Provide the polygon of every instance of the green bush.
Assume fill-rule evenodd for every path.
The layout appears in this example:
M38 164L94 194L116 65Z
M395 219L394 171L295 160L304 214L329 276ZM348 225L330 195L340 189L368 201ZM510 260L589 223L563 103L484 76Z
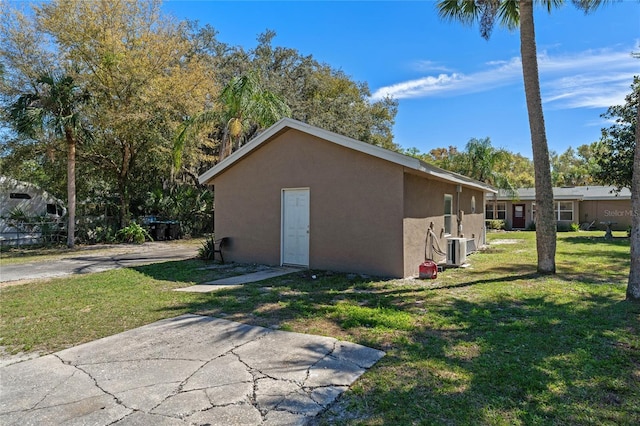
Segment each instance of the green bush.
M487 225L488 229L497 230L503 230L505 227L505 220L494 219L493 220L489 220L487 221Z
M580 229L580 225L577 223L571 223L570 226L571 231L574 232L578 232Z
M147 193L143 204L139 208L143 215L154 216L163 220L172 220L179 221L182 234L189 236L200 236L212 231L212 217L213 193L207 188L200 188L189 185L182 185L166 189L156 189Z
M121 242L128 243L143 244L147 238L150 242L153 240L145 228L134 222L128 226L119 230L116 234L116 239Z
M209 236L202 244L198 251L198 257L203 260L215 260L215 240L214 235Z
M98 216L85 216L80 218L79 222L76 227L76 237L79 242L87 244L106 243L112 243L117 241L116 235L118 231L118 226L111 220Z
M526 230L531 231L535 231L536 229L536 224L535 222L531 222L527 225Z

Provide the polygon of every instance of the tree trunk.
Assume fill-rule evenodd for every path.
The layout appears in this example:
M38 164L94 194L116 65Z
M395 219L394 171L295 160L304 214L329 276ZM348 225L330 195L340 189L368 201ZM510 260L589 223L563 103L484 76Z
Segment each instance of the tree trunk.
M533 15L533 2L529 0L521 0L520 5L520 32L522 67L532 146L535 175L536 209L536 240L538 261L537 266L538 273L549 274L555 273L556 229L556 220L553 207L554 206L549 157L541 99L539 79Z
M76 187L75 170L76 162L75 158L76 154L76 143L73 137L71 129L65 129L68 150L67 167L67 177L68 223L67 234L68 232L67 245L69 248L73 248L75 244L75 227L76 205Z
M129 204L130 202L128 190L128 176L131 169L131 165L133 162L133 151L130 144L124 140L122 147L122 163L121 168L118 174L118 184L120 195L120 228L123 228L129 225Z
M123 179L119 179L118 185L120 194L119 219L119 225L121 229L129 225L129 198L126 184Z
M636 113L635 142L636 144L634 154L631 194L632 221L630 238L631 254L631 261L629 277L626 293L627 300L640 301L640 106L638 104Z

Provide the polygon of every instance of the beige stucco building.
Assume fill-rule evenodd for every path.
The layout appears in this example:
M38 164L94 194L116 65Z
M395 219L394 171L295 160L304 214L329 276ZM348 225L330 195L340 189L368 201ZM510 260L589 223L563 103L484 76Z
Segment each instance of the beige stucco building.
M230 241L224 252L225 260L273 265L296 265L310 268L395 277L415 276L426 256L440 262L446 260L433 251L434 246L446 250L448 237L465 238L470 249L484 244L485 194L496 192L492 187L466 177L437 168L415 159L290 119L283 119L199 177L200 182L215 187L215 238L228 237Z
M553 188L554 200L554 208L559 227L568 227L571 223L592 225L592 229L606 229L605 223L610 222L612 230L626 230L631 224L632 213L631 206L631 194L627 187L618 192L612 186L584 186L582 187L559 187ZM535 189L530 187L525 189L518 189L516 194L511 194L501 191L497 194L497 202L494 210L494 194L487 194L486 218L504 220L507 229L528 229L535 221Z

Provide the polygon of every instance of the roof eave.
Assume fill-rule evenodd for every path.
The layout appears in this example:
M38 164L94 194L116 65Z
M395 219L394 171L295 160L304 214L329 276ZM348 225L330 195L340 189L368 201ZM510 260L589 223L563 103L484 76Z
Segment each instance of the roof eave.
M444 170L411 157L373 145L369 144L289 118L283 118L258 136L225 159L201 175L198 179L200 184L208 183L226 169L257 148L263 143L288 129L294 129L331 142L344 147L376 157L428 175L469 187L493 193L498 193L494 187L458 174Z

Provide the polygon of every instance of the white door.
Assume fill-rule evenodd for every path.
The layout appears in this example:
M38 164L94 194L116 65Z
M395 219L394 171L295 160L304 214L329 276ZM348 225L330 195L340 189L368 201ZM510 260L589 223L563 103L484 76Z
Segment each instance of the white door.
M305 266L309 266L309 189L284 189L282 193L282 264L296 265Z

